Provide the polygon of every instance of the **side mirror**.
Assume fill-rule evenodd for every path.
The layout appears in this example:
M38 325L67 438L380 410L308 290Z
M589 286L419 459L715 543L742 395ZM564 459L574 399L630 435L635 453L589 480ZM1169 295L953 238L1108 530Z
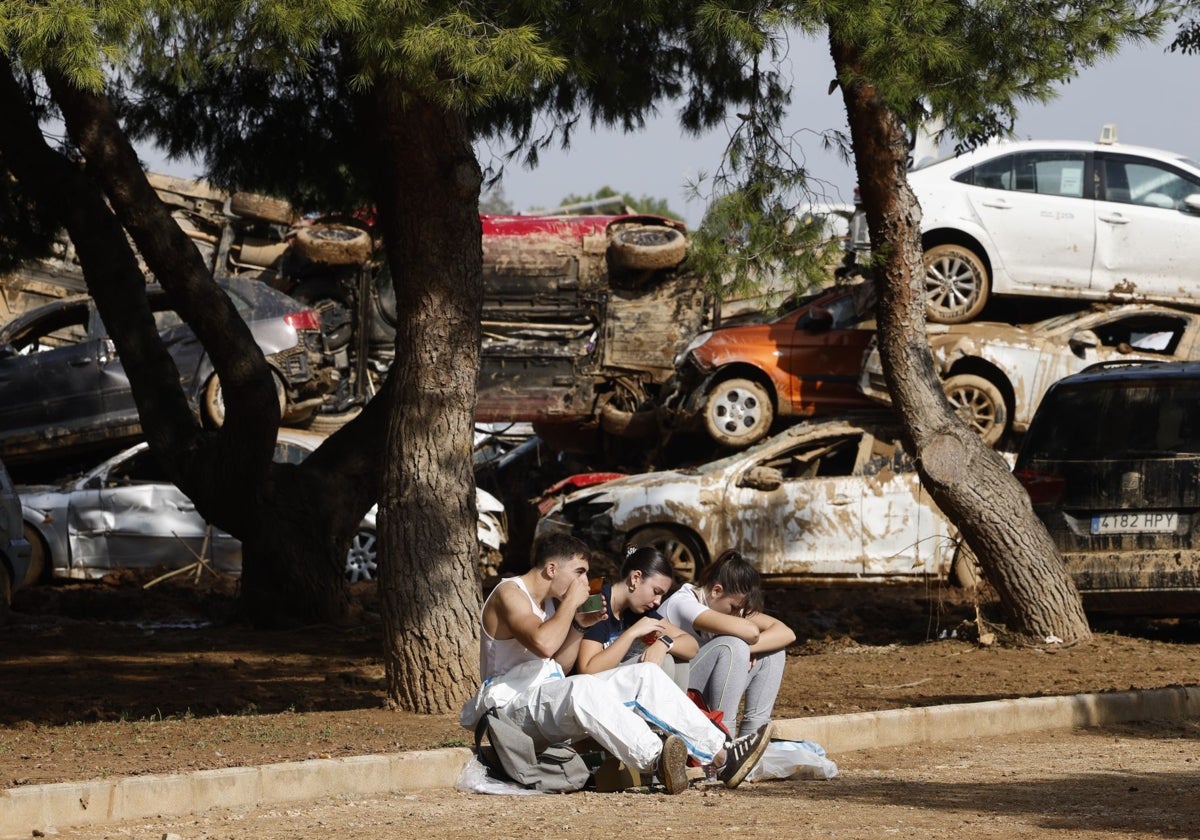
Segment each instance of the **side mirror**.
M833 321L833 315L829 310L822 308L812 308L799 318L796 323L796 328L816 332L823 332L828 330L832 327Z
M1072 334L1068 340L1068 344L1073 353L1079 357L1084 358L1088 349L1093 349L1100 346L1101 342L1097 335L1092 330L1081 330Z
M783 483L783 474L778 468L759 466L749 469L738 482L738 486L765 491L772 491L778 489Z

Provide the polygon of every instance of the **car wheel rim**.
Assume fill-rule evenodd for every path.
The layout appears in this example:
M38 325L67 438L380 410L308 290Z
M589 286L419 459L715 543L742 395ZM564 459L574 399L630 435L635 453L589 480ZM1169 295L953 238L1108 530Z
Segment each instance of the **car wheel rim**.
M360 531L354 535L346 559L346 576L351 583L375 578L377 566L376 559L376 538L374 532Z
M926 268L926 291L931 306L943 312L954 313L966 310L979 294L979 280L971 266L963 260L947 255L929 263Z
M996 425L996 407L988 397L979 389L971 388L963 388L955 391L950 397L951 404L960 419L983 437Z
M715 424L729 434L739 436L748 434L760 424L763 416L761 406L756 396L746 391L736 389L725 392L720 399L713 404L713 416Z

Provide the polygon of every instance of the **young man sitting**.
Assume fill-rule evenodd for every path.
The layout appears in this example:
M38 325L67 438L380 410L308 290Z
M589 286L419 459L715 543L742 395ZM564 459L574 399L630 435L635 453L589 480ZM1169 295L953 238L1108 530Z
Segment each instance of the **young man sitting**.
M535 546L533 567L526 574L501 581L488 597L483 608L481 642L481 673L484 683L477 695L464 706L459 721L470 728L493 705L542 747L592 738L630 768L657 775L670 794L687 789L686 759L689 754L702 764L714 764L719 778L729 787L737 787L761 756L770 739L770 724L726 746L725 736L656 664L635 664L594 675L562 676L573 667L585 629L603 618L605 611L576 614L589 595L588 579L590 552L584 543L567 535L548 535ZM667 735L664 741L651 725Z

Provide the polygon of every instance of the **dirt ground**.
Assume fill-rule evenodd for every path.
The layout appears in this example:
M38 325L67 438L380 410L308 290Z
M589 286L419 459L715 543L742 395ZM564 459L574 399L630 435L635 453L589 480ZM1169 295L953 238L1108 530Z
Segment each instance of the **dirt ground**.
M177 578L147 590L129 576L95 583L42 586L16 593L12 620L0 633L0 786L10 786L459 745L469 742L454 715L422 716L387 711L373 584L362 584L354 591L368 619L354 628L317 627L267 633L224 622L234 595L230 582L198 587ZM1196 683L1198 629L1195 622L1130 622L1099 625L1093 642L1065 648L984 646L973 640L974 607L958 589L915 587L833 591L791 590L772 592L767 608L795 627L799 640L790 652L775 717L786 718L1013 697L1170 686Z

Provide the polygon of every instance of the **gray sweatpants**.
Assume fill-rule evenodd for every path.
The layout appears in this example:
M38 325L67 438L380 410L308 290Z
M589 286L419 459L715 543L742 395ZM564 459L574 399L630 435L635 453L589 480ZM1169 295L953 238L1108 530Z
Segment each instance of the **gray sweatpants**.
M703 644L689 663L689 688L699 691L710 709L722 711L727 728L738 737L754 732L770 720L782 680L785 660L785 650L757 656L751 667L749 646L743 641L733 636L718 636ZM745 706L740 726L736 725L739 705Z

